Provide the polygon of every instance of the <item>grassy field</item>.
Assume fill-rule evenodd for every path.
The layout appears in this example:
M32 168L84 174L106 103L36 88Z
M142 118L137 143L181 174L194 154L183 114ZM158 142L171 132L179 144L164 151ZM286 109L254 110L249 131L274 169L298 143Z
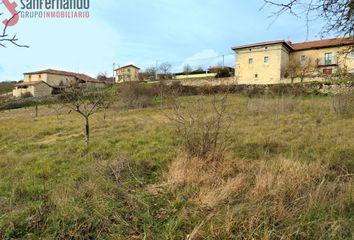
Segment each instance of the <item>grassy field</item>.
M34 108L13 110L0 113L0 239L353 239L354 227L354 121L353 117L339 117L331 110L331 97L277 98L249 98L239 95L229 95L228 110L230 126L225 157L217 162L207 162L186 157L181 144L181 139L175 132L175 124L167 117L173 114L170 108L157 106L144 109L124 110L114 106L108 111L104 121L102 111L92 116L92 140L89 147L85 146L83 120L79 115L62 110L58 117L54 107L39 106L39 118L34 118ZM193 107L196 102L210 103L212 97L185 97L177 99L187 107Z

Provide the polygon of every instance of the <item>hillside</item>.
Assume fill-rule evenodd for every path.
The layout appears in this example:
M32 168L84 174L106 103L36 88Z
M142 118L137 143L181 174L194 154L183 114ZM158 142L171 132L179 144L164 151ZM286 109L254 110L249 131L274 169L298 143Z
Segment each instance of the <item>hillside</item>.
M1 82L0 83L0 95L3 94L7 93L12 92L14 85L13 83Z
M170 119L175 113L170 107L158 104L149 108L124 110L115 105L108 110L106 120L103 119L103 111L92 116L92 141L87 149L84 140L83 119L78 115L53 106L39 106L39 118L34 118L34 108L22 109L0 112L0 239L329 239L353 239L354 225L354 124L353 117L340 117L332 110L332 97L269 97L249 98L242 95L229 95L227 103L227 125L230 131L221 133L226 147L222 158L205 160L187 157L182 138L176 131L176 124ZM195 114L202 112L206 115L213 111L213 96L178 97L184 109L192 109Z

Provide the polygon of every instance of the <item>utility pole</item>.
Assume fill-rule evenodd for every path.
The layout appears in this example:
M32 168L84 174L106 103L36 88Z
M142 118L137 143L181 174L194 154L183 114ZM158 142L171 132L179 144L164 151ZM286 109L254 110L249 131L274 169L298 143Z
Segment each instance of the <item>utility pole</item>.
M225 68L225 55L222 55L223 61L223 68Z
M156 60L156 64L155 73L155 79L157 82L158 78L158 60Z
M113 75L114 81L116 81L115 76L115 68L116 64L114 62L113 64Z

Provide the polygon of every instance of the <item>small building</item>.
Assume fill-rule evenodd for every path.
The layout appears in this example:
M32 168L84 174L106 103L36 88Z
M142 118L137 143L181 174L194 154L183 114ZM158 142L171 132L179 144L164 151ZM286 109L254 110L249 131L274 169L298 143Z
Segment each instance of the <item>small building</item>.
M16 84L13 92L13 97L20 97L26 95L31 95L34 97L40 97L49 96L58 91L57 90L66 85L73 82L77 82L83 84L89 88L98 88L106 86L106 82L99 81L85 74L51 69L46 70L24 73L24 79L23 83Z
M26 96L33 97L41 97L48 96L52 94L53 88L45 82L43 81L33 81L31 82L25 82L17 84L16 84L14 89L13 90L13 96L16 97L22 97Z
M139 81L139 72L140 68L132 64L124 66L115 69L116 77L116 83L124 82Z
M213 67L209 67L208 70L209 73L215 73L217 74L216 77L219 78L231 77L234 76L235 70L234 68L226 66L211 66Z
M173 74L175 75L175 79L179 80L188 79L196 79L215 78L217 74L216 72L210 72L203 70L199 69L201 70L196 70L189 72L184 72Z
M318 77L331 75L341 71L354 72L354 52L348 52L354 45L354 38L336 38L334 39L329 39L299 43L294 43L282 40L258 43L239 46L232 48L235 52L236 59L235 70L236 77L239 84L267 84L288 83L291 77L291 82L295 79L303 81L305 77L310 80Z

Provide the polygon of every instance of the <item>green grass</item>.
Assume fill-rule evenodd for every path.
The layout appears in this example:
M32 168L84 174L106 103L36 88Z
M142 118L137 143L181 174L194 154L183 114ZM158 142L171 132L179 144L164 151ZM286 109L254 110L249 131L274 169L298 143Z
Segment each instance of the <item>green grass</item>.
M297 238L303 236L312 239L352 239L354 202L353 190L347 197L333 196L328 201L337 200L336 204L325 204L309 207L301 214L293 213L293 217L285 218L283 222L265 218L268 205L264 205L264 223L251 234L240 226L251 219L247 199L236 195L213 209L201 207L196 200L201 187L197 184L188 184L176 187L166 186L166 179L170 165L181 153L180 139L175 134L173 125L165 115L172 114L170 110L157 107L125 111L112 107L104 122L102 111L92 116L92 141L89 147L84 146L83 119L74 113L57 116L53 110L45 106L40 106L38 118L34 118L34 109L30 108L0 112L0 239L141 239L146 235L148 239L184 239L212 211L216 212L215 217L203 225L197 239L235 239L239 236L258 239L268 236L272 239L289 236L289 232L298 232ZM233 94L230 98L229 109L233 118L230 129L228 151L232 158L256 164L281 158L290 159L303 163L320 162L336 171L327 179L341 177L353 185L353 179L347 176L354 173L354 118L339 118L331 110L328 97L316 97L296 98L295 109L275 111L278 105L274 99L264 99L270 108L249 110L249 98ZM117 158L123 155L128 159L117 179L112 173L112 168L118 167ZM186 102L200 97L186 97L179 100Z

